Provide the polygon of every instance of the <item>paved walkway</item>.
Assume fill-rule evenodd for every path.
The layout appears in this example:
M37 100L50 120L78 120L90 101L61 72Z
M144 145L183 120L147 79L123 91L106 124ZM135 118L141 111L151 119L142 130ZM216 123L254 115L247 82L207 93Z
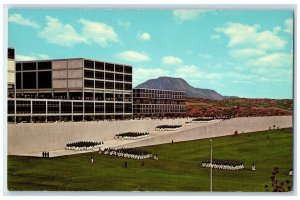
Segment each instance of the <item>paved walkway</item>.
M213 120L215 121L199 123L195 123L188 125L183 125L183 127L177 130L173 131L166 131L162 132L158 131L154 131L150 132L148 137L143 138L134 140L126 140L116 139L108 140L104 141L104 145L102 145L101 149L108 148L116 148L126 144L133 143L135 142L150 139L148 138L160 137L163 135L179 132L196 127L204 126L206 125L220 122L222 120ZM54 157L70 155L85 153L93 152L92 150L90 151L79 151L60 149L62 150L58 150L50 151L49 154L50 157ZM42 152L29 152L31 153L19 154L17 155L19 156L25 156L42 157Z

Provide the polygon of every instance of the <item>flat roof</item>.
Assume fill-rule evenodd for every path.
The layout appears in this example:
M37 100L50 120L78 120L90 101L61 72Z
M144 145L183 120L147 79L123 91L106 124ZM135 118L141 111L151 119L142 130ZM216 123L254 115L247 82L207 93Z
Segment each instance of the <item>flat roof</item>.
M138 90L136 89L145 90L152 90L165 91L179 92L184 92L185 94L185 91L179 90L173 90L159 89L145 88L133 88L133 90Z
M69 58L53 59L48 59L34 60L18 61L15 62L19 63L40 62L58 61L71 60L87 60L91 61L100 62L112 64L119 65L124 65L128 67L132 67L131 65L119 63L112 62L100 60L91 59L82 57L78 58Z

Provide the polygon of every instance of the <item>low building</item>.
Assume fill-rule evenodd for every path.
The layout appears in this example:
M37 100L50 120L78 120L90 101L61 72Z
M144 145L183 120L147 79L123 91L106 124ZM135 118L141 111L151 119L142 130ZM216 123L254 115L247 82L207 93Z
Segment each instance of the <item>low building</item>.
M133 90L133 112L135 116L180 116L185 115L186 111L185 100L185 92L181 91L163 90L157 89L137 88Z

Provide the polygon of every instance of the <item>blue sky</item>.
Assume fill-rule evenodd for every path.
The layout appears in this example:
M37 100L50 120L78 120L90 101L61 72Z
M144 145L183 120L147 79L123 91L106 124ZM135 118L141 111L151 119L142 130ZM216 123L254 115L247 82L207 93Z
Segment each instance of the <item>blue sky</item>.
M289 11L253 10L170 10L124 10L58 9L54 10L44 9L10 9L8 15L8 46L16 48L17 60L48 59L82 57L128 64L133 65L133 82L134 86L147 80L161 76L168 76L184 78L188 83L195 87L213 89L223 95L253 98L293 98L293 12Z

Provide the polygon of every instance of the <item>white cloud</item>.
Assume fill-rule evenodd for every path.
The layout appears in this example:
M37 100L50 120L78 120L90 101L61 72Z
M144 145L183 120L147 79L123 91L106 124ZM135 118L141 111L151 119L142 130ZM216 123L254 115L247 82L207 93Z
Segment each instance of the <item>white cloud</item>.
M147 41L151 39L151 37L149 33L145 32L144 33L138 34L137 37L140 41L141 40Z
M21 15L16 13L17 14L13 14L8 17L8 21L14 23L21 24L19 25L27 26L37 29L39 28L39 25L35 22L29 19L25 18Z
M220 40L221 38L219 34L212 34L210 37L211 40Z
M248 58L260 56L265 55L265 51L263 50L251 48L242 48L244 49L239 49L229 50L229 54L234 58Z
M119 26L125 29L129 29L129 28L131 24L130 22L124 22L120 20L119 19L118 24Z
M44 60L49 59L49 56L45 54L40 54L37 56L41 59L46 59Z
M120 53L119 53L115 55L116 57L125 61L140 62L142 62L151 60L151 58L146 54L134 51L125 51Z
M210 54L199 53L199 55L198 53L199 57L203 58L204 59L208 59L212 57Z
M49 56L45 54L33 54L29 56L16 54L16 60L19 61L24 61L39 60L45 60L49 59Z
M260 25L257 24L252 26L242 24L238 23L227 23L225 27L218 27L215 29L217 32L221 32L228 36L229 40L228 47L237 47L258 48L264 50L275 50L282 49L285 47L286 41L270 31L265 31L259 32Z
M61 22L56 18L50 16L46 16L47 24L48 25L42 29L38 34L38 36L42 38L47 40L49 43L67 47L71 47L76 44L83 43L87 43L86 39L76 32L74 28L69 24L64 24Z
M16 60L19 61L27 61L36 60L36 57L32 56L30 56L20 55L16 54Z
M169 71L158 68L152 68L154 69L148 68L134 67L133 70L133 77L134 75L133 81L134 86L135 86L140 83L150 79L156 78L162 76L167 76L169 75Z
M82 30L82 35L85 41L86 41L89 43L95 43L103 47L105 47L107 46L109 42L118 42L118 36L117 34L112 27L104 23L96 22L83 19L80 19L79 22L83 25Z
M185 21L191 21L197 19L198 16L203 13L209 12L211 10L204 10L188 9L175 9L177 10L173 10L173 14L176 20L180 21L178 22Z
M173 56L166 56L162 58L162 63L168 65L179 65L183 64L183 62L180 58Z
M223 75L218 73L209 73L202 71L197 67L194 65L188 65L186 66L181 67L177 69L176 70L177 76L180 77L187 79L194 78L199 78L203 79L214 80L219 79L223 77Z
M81 33L77 32L72 25L63 23L58 19L50 16L46 16L47 24L42 30L38 32L38 36L44 39L49 43L54 44L61 46L67 47L71 47L77 44L88 44L95 43L105 48L110 42L118 42L118 36L112 27L106 24L98 22L95 22L83 19L80 19L79 22L82 26L81 29Z
M277 26L273 28L273 33L276 34L282 30L283 29L279 26Z
M286 19L284 23L285 23L286 27L284 30L284 32L292 34L293 32L293 20L291 19Z
M293 57L291 54L283 53L272 53L258 58L247 61L246 65L257 67L276 67L291 68L292 66L293 61Z

